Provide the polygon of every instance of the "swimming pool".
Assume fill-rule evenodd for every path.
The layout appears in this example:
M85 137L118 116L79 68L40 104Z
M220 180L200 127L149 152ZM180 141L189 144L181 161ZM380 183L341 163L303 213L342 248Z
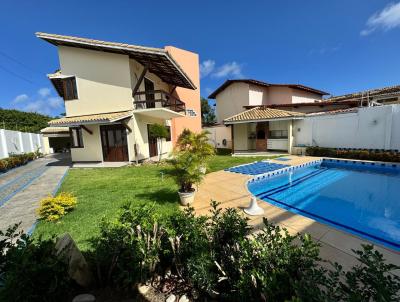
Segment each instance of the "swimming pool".
M265 201L290 211L313 219L379 243L396 250L400 250L400 165L384 164L344 160L324 160L309 166L293 169L277 175L251 180L248 184L248 189L252 194Z

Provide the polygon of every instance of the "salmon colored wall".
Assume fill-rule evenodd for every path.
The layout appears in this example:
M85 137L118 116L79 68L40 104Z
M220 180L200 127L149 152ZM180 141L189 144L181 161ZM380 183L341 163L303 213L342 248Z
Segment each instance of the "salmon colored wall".
M181 67L192 81L197 88L194 90L178 87L176 87L175 92L176 96L186 104L186 109L191 109L195 111L197 115L196 117L187 116L172 119L171 124L172 131L171 135L173 144L175 145L177 139L182 131L187 128L194 132L201 132L201 114L200 91L199 59L198 54L181 49L171 46L166 46L165 48L169 53Z

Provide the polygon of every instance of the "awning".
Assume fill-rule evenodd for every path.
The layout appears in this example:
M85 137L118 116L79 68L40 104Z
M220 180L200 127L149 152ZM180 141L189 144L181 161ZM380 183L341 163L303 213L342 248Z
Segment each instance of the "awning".
M149 66L148 70L161 78L164 82L181 87L191 89L197 89L189 77L169 53L167 50L160 48L156 48L146 47L128 44L96 40L78 37L68 36L53 34L37 32L36 36L56 46L64 46L75 47L94 50L122 54L127 55L137 61L144 66Z
M110 113L106 113L86 115L66 117L49 121L48 124L51 126L70 126L68 127L75 126L93 124L103 124L112 123L131 117L134 113L130 110L128 111L123 111Z
M46 137L69 137L69 127L46 127L40 131L43 136Z
M259 106L245 111L228 118L224 120L224 124L231 124L253 122L271 121L278 120L285 120L300 119L304 118L305 114L297 112L281 110L269 108L263 106Z

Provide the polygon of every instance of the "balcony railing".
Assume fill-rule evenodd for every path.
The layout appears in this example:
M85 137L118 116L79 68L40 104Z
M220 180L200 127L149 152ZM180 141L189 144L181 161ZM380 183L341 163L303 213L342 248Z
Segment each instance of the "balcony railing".
M183 112L186 110L185 103L168 93L162 90L156 90L152 91L137 92L134 96L134 109L139 109L162 108L166 108L172 110L176 112Z

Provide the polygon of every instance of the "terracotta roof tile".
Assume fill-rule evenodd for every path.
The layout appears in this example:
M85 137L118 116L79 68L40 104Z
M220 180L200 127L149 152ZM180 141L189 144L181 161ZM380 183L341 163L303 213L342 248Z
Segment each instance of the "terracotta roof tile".
M59 119L55 119L48 122L49 126L62 126L81 125L99 122L113 122L129 117L133 115L132 111L122 111L118 112L110 113L95 114L78 116L64 117Z
M256 107L245 111L228 118L224 120L225 125L226 124L245 121L270 120L277 119L293 118L305 116L306 114L292 111L287 111L259 106L261 107Z

